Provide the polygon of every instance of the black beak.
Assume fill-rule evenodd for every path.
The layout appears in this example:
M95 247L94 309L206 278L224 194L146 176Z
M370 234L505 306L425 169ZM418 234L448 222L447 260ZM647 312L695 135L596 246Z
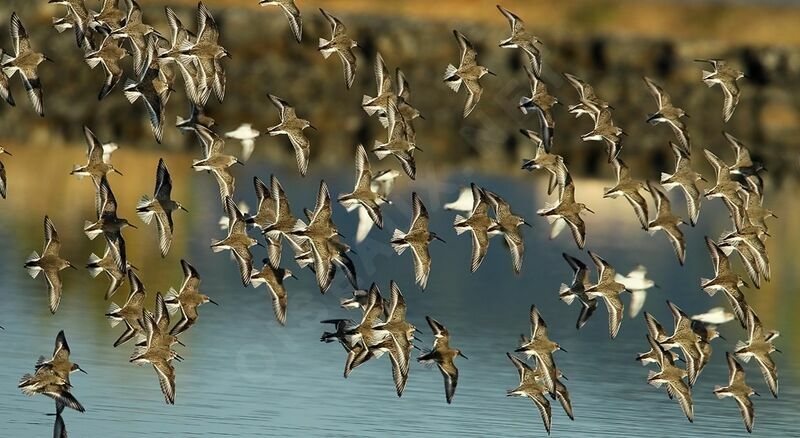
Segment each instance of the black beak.
M217 306L219 306L219 304L213 300L209 299L209 302Z

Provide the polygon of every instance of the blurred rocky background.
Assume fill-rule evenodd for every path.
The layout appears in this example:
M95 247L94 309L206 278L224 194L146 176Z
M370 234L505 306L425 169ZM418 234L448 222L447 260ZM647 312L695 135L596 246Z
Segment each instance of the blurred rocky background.
M387 135L376 119L369 119L360 107L362 94L375 95L372 65L376 51L380 51L391 69L401 67L411 81L412 101L426 118L417 121L420 168L457 165L505 172L533 153L533 145L517 132L521 128L538 130L537 118L520 114L516 102L529 91L518 51L498 48L498 42L510 32L505 18L496 10L494 1L423 0L297 0L304 17L303 42L299 45L292 37L285 18L277 8L260 8L257 0L207 0L233 58L223 61L227 74L227 95L222 105L212 97L205 110L216 119L220 134L248 121L261 131L277 123L277 112L266 97L267 91L282 97L297 107L298 114L310 120L320 131L309 133L313 149L311 166L333 165L350 158L355 143L369 145ZM592 128L589 118L575 120L565 108L578 100L575 92L562 78L563 71L575 74L594 85L597 92L614 106L614 119L628 134L622 154L630 164L647 163L640 176L654 178L673 163L667 142L674 137L666 125L650 126L644 120L656 107L641 77L646 75L654 78L691 117L687 121L695 152L708 146L730 162L734 159L720 131L727 130L750 146L754 157L765 163L771 178L779 182L800 172L800 96L800 7L782 1L648 1L533 0L502 2L526 21L527 28L545 43L543 76L553 94L565 105L555 108L556 127L555 150L565 156L573 173L609 175L610 166L603 166L605 150L601 143L583 143L579 136ZM64 6L49 5L46 0L5 0L0 3L0 46L9 51L8 18L16 10L29 30L34 46L56 61L40 66L46 117L40 120L32 110L16 77L11 81L18 107L0 106L0 141L18 144L82 144L81 125L88 125L105 141L115 141L125 148L197 149L196 140L172 127L176 116L189 112L180 82L167 105L167 126L162 146L154 142L141 104L129 105L118 86L103 102L96 99L104 76L101 68L89 70L71 32L58 34L51 24L53 17L64 16ZM465 94L453 94L440 80L447 63L458 63L458 48L451 29L460 29L478 47L479 61L499 75L483 78L484 98L468 120L461 117ZM345 89L339 59L324 60L315 48L319 37L329 38L330 29L316 8L324 7L347 23L350 35L361 44L356 82L351 90ZM709 89L700 80L703 65L692 61L697 58L724 58L745 72L740 103L730 123L722 123L722 91L717 87ZM175 9L189 29L194 29L195 1L140 1L146 21L168 35L164 12L165 3ZM263 137L257 140L256 154L293 164L287 142ZM86 0L87 7L97 10L101 2ZM123 62L130 75L130 56Z

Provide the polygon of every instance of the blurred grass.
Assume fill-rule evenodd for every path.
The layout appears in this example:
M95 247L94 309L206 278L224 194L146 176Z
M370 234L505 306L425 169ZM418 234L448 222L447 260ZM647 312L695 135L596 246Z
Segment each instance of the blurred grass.
M766 5L753 2L749 4L725 2L690 1L641 0L508 0L500 3L524 19L532 32L567 33L580 36L598 34L681 40L711 39L735 44L800 46L800 8L796 5ZM336 13L357 13L395 15L441 21L472 21L506 26L505 19L495 10L496 0L438 0L434 2L426 0L381 1L373 0L297 0L302 13L316 13L316 9L321 7ZM207 4L217 7L242 7L259 8L257 0L205 0ZM195 0L140 0L141 4L161 5L196 4Z

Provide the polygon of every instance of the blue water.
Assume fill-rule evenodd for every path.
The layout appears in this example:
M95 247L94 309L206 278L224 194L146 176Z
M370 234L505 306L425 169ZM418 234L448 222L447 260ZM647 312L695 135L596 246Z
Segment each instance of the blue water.
M3 211L0 215L0 293L2 297L0 344L0 422L5 436L51 436L53 401L42 396L27 398L15 388L20 375L30 372L38 355L49 355L57 331L65 329L74 359L89 373L73 375L74 393L87 409L86 413L66 412L64 418L71 436L99 436L101 431L114 431L114 436L399 436L531 436L545 433L538 412L529 400L506 397L505 390L517 386L517 372L504 354L515 349L519 334L529 332L528 308L536 303L548 324L552 338L569 351L556 353L556 362L566 375L576 417L573 423L553 401L553 436L627 436L649 434L662 436L743 435L745 431L736 405L732 399L717 400L711 392L714 386L728 382L724 353L746 335L734 321L721 329L727 340L715 340L713 357L693 390L696 422L689 425L676 402L646 383L647 370L633 358L647 348L643 318L625 319L617 339L609 341L604 307L580 332L573 327L579 308L558 301L557 287L572 276L560 253L566 251L589 262L588 256L577 249L567 231L554 241L547 240L549 225L534 213L544 204L545 180L526 174L506 177L423 168L414 189L419 191L431 214L431 228L448 242L431 244L433 267L426 292L414 286L411 256L394 254L387 242L393 228L408 228L411 186L401 177L384 214L385 230L374 230L354 254L362 287L376 281L387 296L389 279L397 280L406 297L409 319L422 330L425 344L433 340L424 319L428 314L449 327L453 344L470 358L457 360L461 378L452 406L445 403L441 373L412 363L408 385L402 399L395 395L388 358L374 360L357 369L347 380L342 377L345 354L340 345L319 343L323 318L360 317L337 306L350 289L340 273L327 295L320 295L310 271L299 271L285 252L283 264L297 272L299 280L287 280L289 303L287 326L281 328L275 321L265 289L242 288L235 264L226 253L212 254L209 239L221 237L215 181L206 173L192 173L175 182L175 198L184 202L190 214L176 214L176 239L167 260L159 260L153 228L141 224L133 213L133 194L120 201L120 211L141 228L126 232L151 303L156 292L181 285L180 258L188 258L204 279L200 289L222 305L200 307L200 321L181 338L187 347L176 346L185 361L176 364L176 405L166 406L153 369L128 364L131 345L111 347L122 328L110 328L104 318L106 278L90 279L86 272L64 272L65 294L57 315L48 314L44 281L30 279L20 265L28 253L41 247L40 211ZM680 268L664 235L651 236L640 230L625 200L601 200L603 181L578 180L576 197L599 212L588 217L588 248L600 254L624 274L641 262L661 288L651 290L644 308L669 328L672 320L663 300L671 299L691 315L725 303L723 297L710 298L698 288L699 277L713 275L702 237L716 236L728 226L724 210L716 201L704 203L697 228L684 227L688 243L687 265ZM777 344L785 353L773 355L780 368L780 399L772 399L754 362L745 365L749 383L758 391L754 436L775 436L793 428L798 420L798 374L791 366L798 334L790 308L797 309L791 259L777 256L789 249L777 236L770 241L775 279L761 290L747 292L765 324L782 332ZM515 277L503 241L493 238L487 259L476 273L469 274L470 238L452 231L453 214L440 206L456 197L459 186L473 181L503 195L534 227L525 230L526 256L522 274ZM336 173L313 166L309 178L296 178L294 169L275 168L257 158L237 170L237 193L254 205L250 180L254 174L267 181L271 172L278 172L296 214L313 204L320 176L326 178L334 195L352 188L351 170ZM102 242L88 242L78 229L81 222L56 208L50 208L65 244L64 254L77 264L102 248ZM354 237L356 217L335 204L334 218L344 236ZM111 185L135 184L143 194L151 190L151 182L117 178ZM165 156L171 169L190 165L186 155ZM782 221L790 220L792 212L771 204ZM683 197L674 196L673 208L683 213ZM128 289L126 284L113 299L121 304ZM253 247L257 261L266 255L261 247ZM75 183L90 196L89 181Z

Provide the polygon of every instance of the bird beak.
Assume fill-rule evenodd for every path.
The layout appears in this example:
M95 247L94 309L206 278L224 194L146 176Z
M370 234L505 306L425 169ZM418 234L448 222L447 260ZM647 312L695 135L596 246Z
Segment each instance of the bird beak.
M81 368L78 368L79 371L83 372L83 373L88 375L88 371L87 373L84 369Z
M265 247L265 245L260 242L256 241L256 245L263 247Z
M561 377L561 378L565 380L570 380L566 377L568 376L562 374Z
M120 175L121 176L123 176L123 172L122 174L119 170L115 169L112 169L112 171Z
M4 153L8 155L11 156L13 155L9 152L5 150L3 150L3 154Z
M44 59L49 62L54 63L54 60L46 56L44 56Z
M130 223L128 223L129 226L135 229L138 229L138 227Z
M219 306L219 304L213 300L209 299L209 302L217 306Z
M782 351L776 348L775 348L774 352L775 350L775 352L782 353Z
M289 276L292 278L297 280L298 278L297 276L292 273Z
M446 243L446 241L437 235L432 236L437 240L442 241L440 242Z
M487 70L487 74L489 74L493 76L497 76L494 72Z
M595 214L595 211L592 210L588 208L585 208L585 210L593 214Z
M136 271L140 270L135 266L131 264L128 264L128 267Z
M417 328L415 326L414 331L421 334L423 333L423 332Z
M245 163L237 159L236 158L235 164L238 164L244 166L245 164Z
M760 397L760 394L758 392L754 391L753 394Z
M718 337L723 340L726 341L728 340L723 336L720 334L718 334Z
M523 224L529 227L533 228L531 224L526 221L523 221Z
M319 130L314 126L309 124L309 126L308 127L316 131Z
M78 268L77 267L70 263L69 262L69 267L73 269L78 270Z
M426 120L426 118L421 114L419 114L418 117L422 120Z
M178 207L179 209L184 211L188 213L190 212L186 209L186 208L181 205L181 206Z
M184 347L186 346L183 342L177 339L176 338L176 342L180 345ZM181 359L182 361L182 358Z
M463 358L468 360L468 357L467 357L460 352L457 354Z
M559 349L560 350L566 353L568 351L564 349L564 348L560 346L558 347Z

